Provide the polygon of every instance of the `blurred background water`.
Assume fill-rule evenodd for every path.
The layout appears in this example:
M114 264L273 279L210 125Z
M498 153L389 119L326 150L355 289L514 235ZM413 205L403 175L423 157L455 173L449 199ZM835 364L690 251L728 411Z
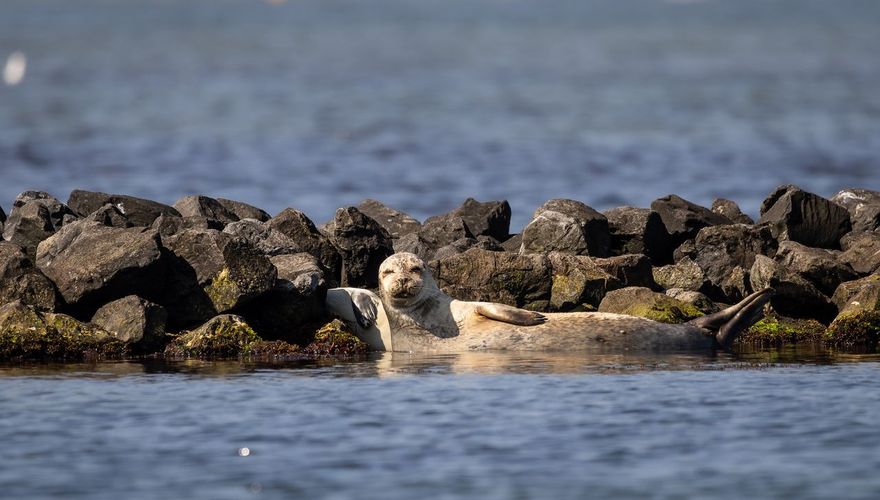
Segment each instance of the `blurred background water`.
M73 188L132 194L171 203L185 194L201 193L247 201L274 213L290 205L303 210L319 223L331 218L335 208L373 197L420 218L451 210L467 197L510 200L514 213L512 231L518 231L541 202L554 197L577 198L598 209L627 204L643 206L671 192L707 206L718 195L738 201L746 212L755 214L762 198L777 184L795 183L827 197L845 186L880 189L880 2L869 0L443 0L185 0L4 0L0 6L0 65L7 69L0 91L0 200L7 212L15 195L26 189L44 189L64 200Z

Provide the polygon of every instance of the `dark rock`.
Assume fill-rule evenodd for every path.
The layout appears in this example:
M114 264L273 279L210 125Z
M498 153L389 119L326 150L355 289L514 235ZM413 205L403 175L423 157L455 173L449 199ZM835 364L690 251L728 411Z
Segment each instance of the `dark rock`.
M462 218L470 231L475 236L488 236L500 241L506 240L509 236L509 230L511 214L511 208L506 200L500 201L479 202L469 197L460 207L451 212L452 216Z
M362 356L368 353L369 349L367 344L363 342L349 330L345 324L340 320L336 319L322 326L318 331L314 333L314 339L309 345L304 348L304 352L310 356L315 357L343 357Z
M358 210L374 220L387 230L393 239L398 239L404 236L418 232L421 227L421 223L417 220L406 213L396 210L385 205L378 201L371 199L366 199L357 206Z
M418 233L418 237L420 242L427 250L431 255L438 249L463 238L474 238L474 234L470 230L462 217L457 216L450 214L439 216L429 217L422 226Z
M651 263L647 256L640 254L631 254L605 258L593 259L594 263L601 269L618 279L623 287L628 287L638 286L656 289L657 285L654 280Z
M39 269L29 269L21 273L3 279L0 283L0 303L5 303L17 301L35 308L41 311L54 311L57 306L57 294L55 286Z
M395 253L399 253L406 252L415 254L425 261L431 260L434 252L420 239L418 233L410 233L393 240L393 244Z
M246 241L216 230L188 229L163 239L163 244L170 254L171 268L170 282L164 297L159 302L167 307L171 324L183 326L199 322L242 305L268 291L274 286L277 274L275 266L251 244Z
M673 261L677 263L684 259L688 259L692 260L697 257L696 245L694 240L687 240L677 247L673 253Z
M745 270L750 269L757 255L775 256L777 244L768 228L761 226L750 226L743 224L734 224L707 227L699 231L695 240L694 262L702 268L710 286L701 290L712 299L730 303L734 303L743 299L745 295L740 295L737 287L725 289L723 285L737 266ZM732 290L737 293L729 295Z
M32 307L17 301L0 305L0 360L76 360L87 358L119 356L125 353L124 345L107 332L95 326L80 322L72 317L61 314L41 312Z
M698 232L705 227L729 224L734 222L723 215L713 212L709 209L695 204L675 195L669 195L651 202L651 209L658 213L671 237L673 249L677 247L687 240L695 238Z
M338 282L341 270L341 256L336 248L327 236L318 231L313 222L303 213L291 208L287 208L265 223L266 227L280 231L294 241L302 250L316 256L327 273L327 279Z
M517 234L513 235L509 238L501 243L500 245L503 251L514 253L520 253L522 246L522 233Z
M174 204L174 208L184 217L200 216L220 221L223 225L233 222L238 221L239 217L229 210L217 200L209 197L196 195L192 195L181 198Z
M772 308L784 315L799 318L813 318L827 324L837 315L837 309L832 301L811 283L796 273L788 270L772 259L759 254L749 272L752 290L760 290L771 286L776 291L771 300Z
M35 254L37 245L64 225L77 219L76 214L68 207L50 195L43 192L27 191L19 195L16 199L9 217L4 225L3 238L24 248L32 258Z
M839 260L851 266L854 271L863 275L871 274L880 270L880 232L853 232L848 234L841 240L841 244L844 250L839 256Z
M174 358L198 356L196 357L222 358L236 357L249 354L250 349L262 340L250 326L243 317L231 314L224 314L212 318L194 330L186 332L175 338L166 346L165 355Z
M608 219L611 240L610 249L612 255L637 254L644 254L648 256L654 265L662 265L672 262L672 245L671 238L658 213L648 209L629 207L621 207L602 212Z
M91 323L111 333L118 339L129 344L136 350L142 352L150 352L164 346L165 340L165 327L167 319L167 311L161 306L134 295L130 295L104 305L94 314Z
M596 265L589 256L578 256L560 252L551 252L548 256L552 271L552 284L550 302L551 310L560 311L570 311L581 307L585 304L593 307L597 307L607 292L619 288L620 284L619 280L607 273Z
M840 284L832 299L841 311L828 328L826 334L829 344L840 347L865 347L875 350L880 336L880 275L872 275L865 278Z
M124 228L129 227L133 227L133 225L123 213L114 205L107 203L94 212L85 217L85 219L98 222L106 226Z
M474 247L492 251L503 251L495 239L490 237L481 235L476 238L463 238L441 248L434 252L433 259L437 260L453 256L462 253L468 249Z
M713 200L711 211L726 217L733 222L742 224L753 225L755 221L750 217L742 212L739 206L733 201L721 198L718 198Z
M652 271L654 281L661 287L665 289L680 289L690 291L698 291L704 289L708 282L702 269L694 262L689 258L684 258L675 264L658 267L654 267Z
M682 323L704 315L701 311L693 305L673 298L661 293L657 293L643 287L627 287L607 293L598 308L599 312L615 313L643 317L656 321L666 323Z
M291 238L277 230L269 227L255 219L243 219L229 224L223 230L223 232L240 238L249 242L262 253L268 256L302 253L302 249Z
M219 221L201 216L184 217L169 215L161 215L152 223L151 228L157 230L161 237L167 237L187 229L209 229L220 230L224 229L224 224Z
M880 274L874 274L863 278L841 283L835 291L832 300L837 307L841 314L849 311L880 310L880 278Z
M590 207L578 201L565 199L554 199L545 203L535 211L532 220L522 232L524 253L548 253L552 251L559 251L574 254L583 254L599 257L608 257L611 237L607 218Z
M525 255L518 255L505 252L496 252L475 248L471 248L464 253L431 263L437 285L453 298L461 300L498 302L534 310L542 310L548 307L551 295L552 277L550 263L546 256L533 254Z
M294 254L273 256L270 260L277 270L276 288L281 288L287 290L294 290L302 296L318 294L320 289L326 288L326 282L323 271L317 258L310 254L303 252Z
M391 236L384 228L375 221L362 213L356 207L338 208L335 215L333 233L331 239L342 258L342 264L340 285L344 287L350 286L357 287L374 288L378 287L378 273L379 265L388 257L394 253Z
M691 304L704 314L711 314L719 311L721 308L705 295L697 291L687 290L679 288L670 288L664 293L668 296L681 301Z
M849 212L853 232L862 231L872 231L880 229L880 192L863 189L847 189L839 192L832 197L830 201L842 206Z
M160 215L173 216L180 216L179 212L172 207L161 203L131 196L111 194L78 190L74 190L70 195L67 203L70 208L83 216L93 213L108 203L114 205L129 221L133 226L150 226Z
M12 243L0 241L0 280L5 280L11 277L16 276L28 270L33 268L33 263L28 257L23 248Z
M216 201L224 208L240 220L247 219L254 219L263 222L268 221L271 217L268 213L261 209L243 202L220 198L216 198Z
M808 247L793 241L784 241L780 243L775 260L784 266L787 270L795 272L812 283L826 295L831 295L842 282L853 280L858 277L849 265L839 261L836 256L834 251Z
M14 213L16 208L19 208L31 202L36 202L46 207L49 213L50 224L57 230L65 224L73 221L79 218L79 215L66 205L48 193L39 191L26 191L18 195L13 204L12 212ZM10 218L9 223L12 219L12 213L10 213Z
M762 202L760 224L769 224L775 238L779 240L791 240L811 247L826 248L839 248L840 238L851 230L849 214L845 208L817 195L804 191L794 185L786 185L778 188Z
M52 236L41 243L37 249L36 264L45 275L55 283L65 302L70 305L76 304L83 308L92 308L118 298L133 294L151 298L161 287L164 268L158 232L143 228L117 228L105 226L97 222L84 220L66 225Z
M746 268L741 266L735 266L730 271L729 275L724 278L719 284L713 285L712 290L717 291L720 287L720 296L729 298L728 302L739 302L740 298L744 298L753 292L751 285L750 274L750 268Z

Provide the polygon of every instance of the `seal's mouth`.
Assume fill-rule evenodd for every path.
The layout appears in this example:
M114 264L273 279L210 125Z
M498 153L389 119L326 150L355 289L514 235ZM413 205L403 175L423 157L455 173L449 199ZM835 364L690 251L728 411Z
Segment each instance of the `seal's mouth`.
M407 285L401 284L392 284L387 290L387 296L397 304L403 304L412 299L418 296L422 289L421 286L411 284Z

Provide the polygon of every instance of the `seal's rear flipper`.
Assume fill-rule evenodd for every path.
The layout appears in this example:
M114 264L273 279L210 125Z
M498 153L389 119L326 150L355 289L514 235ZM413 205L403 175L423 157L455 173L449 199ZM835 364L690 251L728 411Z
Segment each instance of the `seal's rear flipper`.
M715 332L716 341L723 347L729 347L738 335L757 321L763 313L763 308L769 301L775 290L767 288L750 295L739 303L717 313L692 320L689 324Z

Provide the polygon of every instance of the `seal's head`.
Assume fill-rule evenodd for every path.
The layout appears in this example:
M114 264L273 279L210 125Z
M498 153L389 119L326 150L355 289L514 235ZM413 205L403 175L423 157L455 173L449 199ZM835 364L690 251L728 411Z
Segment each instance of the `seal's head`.
M379 267L379 283L381 294L386 301L397 307L404 307L418 303L425 293L429 293L436 288L429 270L424 262L417 255L410 253L397 253L387 258Z

